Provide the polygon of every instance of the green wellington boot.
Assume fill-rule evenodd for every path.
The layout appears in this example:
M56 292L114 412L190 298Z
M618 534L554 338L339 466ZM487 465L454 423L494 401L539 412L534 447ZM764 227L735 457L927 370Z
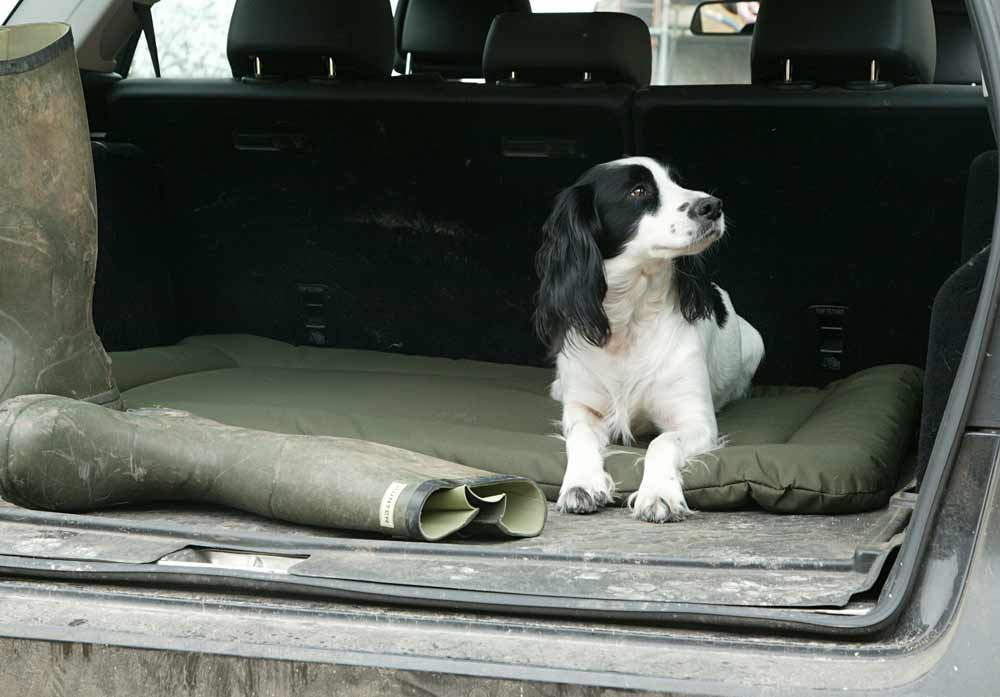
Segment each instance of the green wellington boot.
M0 406L0 496L23 507L66 512L79 512L118 505L176 501L218 504L285 521L318 526L371 531L414 540L435 541L460 531L491 536L527 537L539 534L546 519L546 503L540 488L525 478L487 473L406 450L355 439L278 434L229 426L174 410L113 411L88 403L45 394L12 397Z
M62 24L34 24L0 28L0 401L16 395L34 393L62 395L120 408L120 397L110 372L110 363L93 325L91 307L97 252L97 206L89 132L78 67L69 26Z

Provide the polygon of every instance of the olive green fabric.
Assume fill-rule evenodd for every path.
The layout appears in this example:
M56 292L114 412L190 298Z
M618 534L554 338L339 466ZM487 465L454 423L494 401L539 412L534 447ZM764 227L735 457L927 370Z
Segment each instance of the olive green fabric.
M558 437L559 405L547 395L552 372L548 369L348 350L298 347L250 336L213 336L189 338L176 347L112 354L115 372L127 366L128 379L120 377L128 407L170 406L233 425L281 432L358 438L402 447L481 469L527 477L539 483L551 499L556 494L565 466L563 443ZM921 372L912 366L890 365L866 370L821 389L794 387L757 387L752 398L733 403L719 414L719 428L728 446L691 461L685 474L685 489L691 506L702 509L731 509L756 504L774 512L841 513L868 510L885 505L895 486L900 463L913 435L919 411ZM643 448L612 447L606 466L624 495L635 490L641 480ZM157 376L156 381L139 385L134 376Z

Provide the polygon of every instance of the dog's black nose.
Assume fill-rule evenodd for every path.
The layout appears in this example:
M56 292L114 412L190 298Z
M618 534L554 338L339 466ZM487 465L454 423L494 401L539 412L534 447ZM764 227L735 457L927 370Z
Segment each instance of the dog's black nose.
M689 208L689 217L696 219L718 220L722 213L722 201L718 198L711 196L707 196L694 201Z

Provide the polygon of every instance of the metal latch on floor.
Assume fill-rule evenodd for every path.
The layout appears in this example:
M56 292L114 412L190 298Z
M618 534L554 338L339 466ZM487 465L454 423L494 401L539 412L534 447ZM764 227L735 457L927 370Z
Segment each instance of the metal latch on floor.
M271 553L261 553L242 550L234 550L189 546L160 558L156 563L162 566L178 566L200 568L215 568L266 573L288 574L293 566L309 558L309 555L279 555Z
M816 321L818 362L820 368L838 373L845 369L845 323L848 312L848 307L840 305L819 304L810 306L809 309Z

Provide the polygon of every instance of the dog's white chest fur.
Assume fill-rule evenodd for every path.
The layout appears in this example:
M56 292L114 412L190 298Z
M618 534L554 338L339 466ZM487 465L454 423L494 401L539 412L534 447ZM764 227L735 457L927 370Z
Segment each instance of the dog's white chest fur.
M661 265L627 281L621 289L610 288L604 305L612 330L608 344L601 348L579 341L569 344L557 360L557 378L552 387L552 397L560 401L580 400L600 415L613 439L628 444L638 436L668 427L675 420L670 405L664 405L663 395L669 395L679 410L710 390L714 412L729 402L746 395L754 372L763 354L763 343L757 331L737 314L727 293L719 288L729 316L721 329L713 317L689 323L676 308L677 299L670 292L670 266Z

